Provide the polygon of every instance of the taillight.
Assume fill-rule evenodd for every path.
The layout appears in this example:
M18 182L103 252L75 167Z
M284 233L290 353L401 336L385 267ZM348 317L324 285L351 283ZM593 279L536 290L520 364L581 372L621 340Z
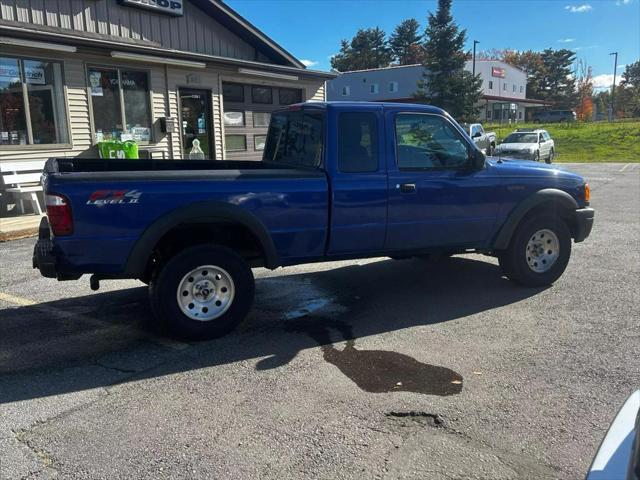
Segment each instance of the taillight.
M69 200L64 196L57 194L49 194L45 195L47 213L51 229L54 235L59 236L71 235L73 232L73 222L71 206Z

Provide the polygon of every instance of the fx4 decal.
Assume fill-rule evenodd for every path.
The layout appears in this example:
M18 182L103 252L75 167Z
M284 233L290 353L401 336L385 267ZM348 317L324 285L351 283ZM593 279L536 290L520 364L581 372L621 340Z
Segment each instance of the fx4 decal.
M143 192L136 190L97 190L92 193L87 201L87 205L98 205L121 204L137 204Z

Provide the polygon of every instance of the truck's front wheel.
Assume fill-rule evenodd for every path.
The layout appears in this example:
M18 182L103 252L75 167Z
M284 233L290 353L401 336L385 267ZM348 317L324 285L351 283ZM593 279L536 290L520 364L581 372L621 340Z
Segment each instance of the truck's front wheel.
M251 270L242 257L227 247L202 245L186 249L169 260L154 276L150 285L150 299L155 315L177 335L191 339L203 339L221 336L229 332L246 317L251 307L254 295L254 280Z
M508 278L522 285L533 287L538 287L550 285L560 277L566 268L570 257L571 249L571 235L568 227L562 219L552 216L541 215L530 218L522 223L515 232L508 249L500 253L498 257L501 268Z

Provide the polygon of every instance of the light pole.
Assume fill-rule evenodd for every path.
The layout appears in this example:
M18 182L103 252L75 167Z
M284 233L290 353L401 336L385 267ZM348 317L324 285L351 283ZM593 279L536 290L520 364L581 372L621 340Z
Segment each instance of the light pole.
M476 56L476 45L480 43L479 41L475 40L473 42L473 51L472 74L475 78L475 74Z
M615 112L615 82L616 78L617 64L618 52L614 52L610 53L610 55L614 55L614 66L613 81L611 99L611 112L610 121L613 121L614 116Z

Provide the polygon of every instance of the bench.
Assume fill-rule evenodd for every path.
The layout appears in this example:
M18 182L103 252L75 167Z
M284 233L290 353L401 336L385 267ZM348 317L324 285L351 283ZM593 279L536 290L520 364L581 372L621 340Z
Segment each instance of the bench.
M1 187L2 193L10 193L16 197L19 203L20 213L25 214L25 201L30 202L32 207L33 213L39 215L43 214L38 197L38 192L42 192L41 177L44 165L44 161L35 161L17 162L13 162L0 162L0 177L4 186L5 187Z

